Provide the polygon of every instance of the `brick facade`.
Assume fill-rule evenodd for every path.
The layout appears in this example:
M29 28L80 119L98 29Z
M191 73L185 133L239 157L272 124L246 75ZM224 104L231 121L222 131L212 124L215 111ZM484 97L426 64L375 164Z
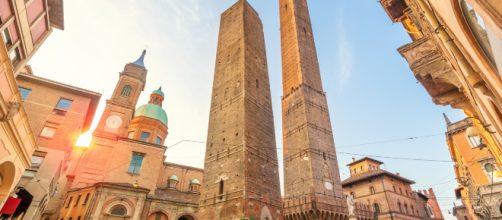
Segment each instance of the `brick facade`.
M262 24L256 12L245 0L241 0L222 14L221 19L216 65L214 78L205 162L204 183L202 187L199 218L228 220L237 218L282 219L282 209L274 128L264 37Z
M310 17L306 0L280 0L280 15L283 77L283 97L282 102L284 162L284 178L285 196L284 200L285 214L287 218L292 218L297 215L309 216L309 219L319 219L327 216L348 214L346 201L343 195L332 130L326 98L322 85Z
M369 204L375 219L404 220L423 219L436 220L440 220L444 219L433 191L432 189L415 192L410 186L416 182L401 176L399 173L395 174L381 169L380 166L382 162L369 158L364 158L353 162L348 165L349 167L351 176L343 181L343 189L346 194L352 194L357 201L361 203Z

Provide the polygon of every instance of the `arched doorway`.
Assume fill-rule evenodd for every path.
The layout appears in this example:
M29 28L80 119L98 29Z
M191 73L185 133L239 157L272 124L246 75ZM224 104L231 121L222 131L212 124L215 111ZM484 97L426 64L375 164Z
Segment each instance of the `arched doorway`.
M167 214L166 216L164 213L160 212L154 212L156 213L152 213L148 218L148 220L168 220Z
M184 215L179 218L177 219L180 220L195 220L195 218L189 215Z
M6 199L10 192L12 188L14 183L15 173L15 167L13 163L9 161L6 161L0 165L0 201L2 201Z

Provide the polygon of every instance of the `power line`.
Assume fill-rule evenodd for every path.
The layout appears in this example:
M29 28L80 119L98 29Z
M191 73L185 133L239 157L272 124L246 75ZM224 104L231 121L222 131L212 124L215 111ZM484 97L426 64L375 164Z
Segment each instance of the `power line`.
M337 151L338 154L342 154L355 156L368 157L380 158L398 160L420 161L431 162L452 163L452 161L448 160L429 159L421 158L400 157L390 156L375 155L363 154L356 153L346 152ZM185 139L179 141L174 144L167 147L167 149L173 148L174 147L182 143L187 142L206 144L207 142L195 140ZM232 146L231 144L221 143L214 143L214 142L210 144L212 144L227 145ZM409 138L417 139L415 138L426 137L424 136L420 136L416 137L411 137L406 139L413 140ZM285 149L283 148L277 148L275 149L281 150ZM394 141L397 140L404 140L402 139L394 139ZM390 143L390 140L385 141ZM366 143L367 146L370 143ZM372 142L375 143L377 142Z
M355 156L368 157L381 158L399 160L404 160L417 161L434 162L451 163L454 161L446 160L429 159L419 158L400 157L386 156L375 155L361 154L345 152L336 152L339 154L343 154Z
M444 133L438 133L434 134L418 136L414 136L402 138L390 139L378 141L363 143L359 144L341 145L337 146L337 148L348 148L352 147L363 146L379 144L397 142L408 141L425 138L434 137L444 135Z

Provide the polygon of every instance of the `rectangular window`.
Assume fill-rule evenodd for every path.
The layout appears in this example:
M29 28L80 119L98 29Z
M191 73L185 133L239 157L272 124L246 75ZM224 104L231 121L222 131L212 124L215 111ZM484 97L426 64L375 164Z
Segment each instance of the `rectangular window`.
M32 90L28 88L18 87L20 94L22 98L23 103L24 102L29 94Z
M142 132L140 138L141 141L145 141L146 142L150 136L150 133L148 132Z
M73 197L70 196L67 203L66 207L67 209L70 205L72 201Z
M160 145L162 140L160 137L156 137L156 139L155 144L156 144Z
M79 194L75 202L74 207L76 207L78 205L81 198L81 194L80 196Z
M85 197L82 205L86 205L88 201L90 195L88 192Z
M20 59L19 49L17 48L15 48L9 53L9 57L12 63L12 64L16 64Z
M140 169L142 164L142 162L144 158L144 154L136 152L133 152L131 162L128 171L128 173L137 175L140 173Z
M52 138L54 136L57 129L53 127L47 126L48 125L44 126L40 134L41 137L50 138Z
M128 138L130 139L134 138L134 132L130 131L132 132L128 132Z
M29 178L33 178L35 177L37 172L35 171L26 169L23 173L23 177Z
M4 43L6 44L7 48L12 45L12 40L10 34L8 30L8 28L4 28L4 29L1 33L3 40Z
M40 167L45 157L41 156L33 155L31 158L32 166L31 164L31 169L34 170L38 170Z
M73 101L65 98L60 98L60 99L57 104L56 107L58 109L67 111L71 106Z

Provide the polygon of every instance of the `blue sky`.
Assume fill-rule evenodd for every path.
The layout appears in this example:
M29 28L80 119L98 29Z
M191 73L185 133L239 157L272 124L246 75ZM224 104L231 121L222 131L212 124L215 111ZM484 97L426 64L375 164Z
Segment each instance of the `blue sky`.
M31 61L35 74L99 92L103 94L96 121L104 106L104 102L112 93L120 71L125 63L134 61L145 47L148 51L145 62L149 71L147 84L138 104L146 103L150 91L162 86L167 95L164 105L169 117L169 132L167 146L184 139L204 141L206 136L220 13L233 4L234 0L170 0L148 1L126 0L73 0L65 2L65 31L55 31ZM415 79L406 62L395 49L411 41L400 24L393 24L377 1L325 0L311 0L309 3L324 87L328 98L337 151L358 154L446 160L450 159L444 136L445 124L441 114L445 111L453 121L464 118L460 111L434 105L425 90ZM456 185L453 172L453 163L445 163L375 158L385 162L384 168L416 181L416 190L433 186L446 218L454 219L447 214L454 200L453 190ZM282 141L280 98L282 94L278 1L249 0L263 20L275 117L277 143L280 149ZM168 161L203 167L204 144L186 142L177 145L166 152ZM338 153L342 178L348 177L348 171L345 166L354 156ZM366 145L362 144L418 136L429 136L410 140Z

